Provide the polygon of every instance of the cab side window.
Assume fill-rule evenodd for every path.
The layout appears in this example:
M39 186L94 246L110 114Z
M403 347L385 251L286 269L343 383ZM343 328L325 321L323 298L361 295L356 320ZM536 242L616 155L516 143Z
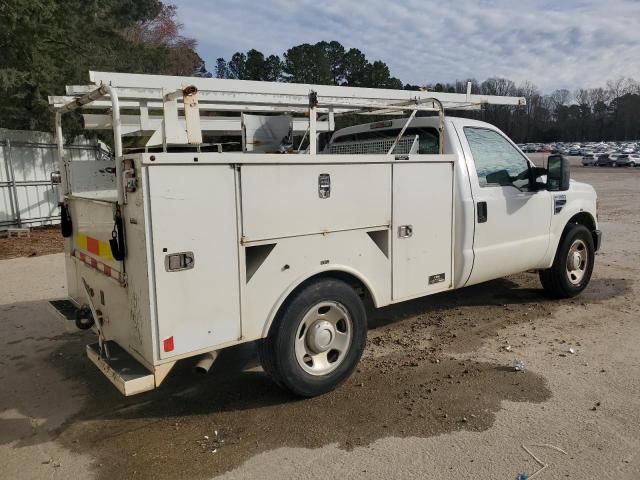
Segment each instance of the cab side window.
M529 173L530 165L526 158L506 139L496 131L483 128L465 127L464 131L473 157L480 187L505 186L513 186L519 189L526 189L529 185Z

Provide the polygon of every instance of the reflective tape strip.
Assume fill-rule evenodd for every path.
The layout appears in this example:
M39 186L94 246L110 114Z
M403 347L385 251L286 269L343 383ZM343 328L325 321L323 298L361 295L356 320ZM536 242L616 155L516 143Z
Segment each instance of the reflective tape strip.
M76 248L86 251L96 256L104 259L114 261L109 243L89 236L83 233L79 232L75 236L75 244Z
M85 264L106 275L118 281L123 286L126 282L125 275L118 271L87 254L78 250L74 250L73 256L77 258Z

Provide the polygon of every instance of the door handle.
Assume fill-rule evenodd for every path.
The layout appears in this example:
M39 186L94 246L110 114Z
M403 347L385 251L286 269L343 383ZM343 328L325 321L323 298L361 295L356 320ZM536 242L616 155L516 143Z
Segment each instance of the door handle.
M483 223L487 222L488 216L487 207L487 203L484 201L477 203L477 222L479 223Z

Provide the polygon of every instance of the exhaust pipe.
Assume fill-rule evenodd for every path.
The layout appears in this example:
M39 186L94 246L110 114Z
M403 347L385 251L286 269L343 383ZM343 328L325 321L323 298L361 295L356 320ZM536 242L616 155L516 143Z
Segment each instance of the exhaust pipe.
M218 351L212 351L201 355L199 359L194 368L196 372L204 374L208 372L215 361L218 355Z

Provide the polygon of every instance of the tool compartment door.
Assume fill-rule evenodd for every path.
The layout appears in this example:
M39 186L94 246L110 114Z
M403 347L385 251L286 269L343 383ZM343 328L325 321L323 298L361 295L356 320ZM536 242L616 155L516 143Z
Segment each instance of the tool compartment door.
M302 165L253 165L243 166L241 176L243 236L245 241L261 240L389 225L391 214L391 196L389 188L391 183L391 167L387 164L340 165L324 164Z
M238 245L234 170L227 165L159 165L148 168L150 209L155 280L158 335L160 358L167 358L211 347L240 338Z
M452 233L453 211L453 163L442 163L430 162L428 163L397 163L393 165L393 274L392 297L394 301L424 295L451 288L452 282Z

